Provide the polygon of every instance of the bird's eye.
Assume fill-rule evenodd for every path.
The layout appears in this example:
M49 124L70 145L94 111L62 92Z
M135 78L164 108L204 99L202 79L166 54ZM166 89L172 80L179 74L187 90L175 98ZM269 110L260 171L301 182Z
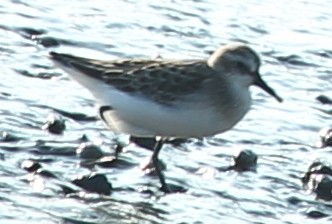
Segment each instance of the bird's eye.
M236 66L238 70L239 69L241 71L242 71L246 72L248 69L246 65L242 62L238 62L240 61L236 62Z

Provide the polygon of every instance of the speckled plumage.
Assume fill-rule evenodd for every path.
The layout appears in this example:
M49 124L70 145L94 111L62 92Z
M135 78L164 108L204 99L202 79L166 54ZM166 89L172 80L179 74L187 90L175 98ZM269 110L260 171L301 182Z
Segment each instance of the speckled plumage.
M242 44L229 44L218 49L206 60L152 60L132 59L108 61L89 59L70 55L51 52L51 59L60 67L66 71L77 81L90 90L99 101L102 106L109 106L112 110L103 111L102 118L112 130L140 136L191 137L207 136L226 131L235 125L248 111L251 103L250 94L248 89L250 85L256 85L261 87L279 101L282 100L263 81L260 77L258 72L260 65L259 57L251 48Z
M148 98L161 104L170 105L179 98L183 96L194 92L201 87L202 83L209 78L213 72L207 65L205 61L172 61L150 60L140 60L136 59L130 60L119 60L109 63L101 63L98 61L69 55L61 54L61 60L85 74L89 76L109 84L121 91L131 94L139 94ZM53 53L54 58L57 58L58 54Z

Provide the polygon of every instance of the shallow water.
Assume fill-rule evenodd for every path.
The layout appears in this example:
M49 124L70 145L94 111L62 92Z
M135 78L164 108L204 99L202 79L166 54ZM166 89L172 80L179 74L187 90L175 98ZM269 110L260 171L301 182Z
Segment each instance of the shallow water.
M0 52L1 69L0 96L1 132L7 132L17 138L10 141L3 139L0 143L0 175L1 223L101 223L315 223L330 223L332 219L331 203L315 200L315 195L304 191L300 180L310 163L317 158L331 161L331 148L320 149L315 147L319 129L329 126L330 115L320 111L331 108L320 104L315 98L321 94L332 96L331 85L332 32L330 28L332 17L330 1L231 1L158 1L152 2L123 0L73 1L33 1L5 0L0 3ZM73 119L66 117L66 129L62 135L51 134L41 128L50 112L60 115L59 110L74 114L81 113L91 118L95 117L97 106L92 96L60 70L56 69L46 56L50 50L97 58L145 57L150 58L159 55L165 58L203 58L220 45L233 41L241 41L249 44L260 53L263 61L262 73L265 79L284 99L284 103L280 104L260 90L252 87L254 103L250 112L234 129L226 133L202 140L192 140L178 146L167 145L160 156L167 165L166 177L171 183L188 189L186 193L162 195L157 193L158 182L155 177L142 175L138 165L152 153L134 145L129 145L121 156L123 164L115 168L97 167L94 172L106 175L114 190L110 196L101 196L97 194L66 196L62 193L61 185L68 185L76 176L92 173L90 169L80 166L81 159L74 154L83 134L93 141L100 139L104 142L101 147L105 153L113 154L116 137L97 119ZM257 171L240 173L233 171L223 172L220 168L230 165L233 154L244 149L250 149L259 155ZM48 178L32 174L22 169L21 164L28 159L33 159L59 178ZM324 212L328 217L317 219L310 217L310 211Z

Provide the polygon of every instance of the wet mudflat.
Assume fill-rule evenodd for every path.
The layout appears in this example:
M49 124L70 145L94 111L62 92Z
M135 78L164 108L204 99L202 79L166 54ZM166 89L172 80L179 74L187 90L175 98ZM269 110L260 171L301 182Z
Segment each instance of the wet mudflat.
M330 28L332 18L330 1L277 1L220 2L216 1L158 1L154 2L118 1L13 1L5 0L0 3L0 57L2 66L0 88L0 175L1 223L227 223L331 223L331 190L331 132L327 129L319 133L322 128L331 128L332 95L331 86L332 32ZM141 146L150 142L128 145L106 128L97 116L98 107L92 96L60 70L55 68L47 56L50 50L103 59L131 58L135 57L152 58L159 55L165 58L205 58L219 46L233 41L245 42L260 53L263 63L261 72L264 79L285 99L281 105L257 88L252 88L253 103L252 110L234 129L226 133L208 138L173 142L166 145L160 156L166 166L165 174L171 184L185 189L183 193L168 194L158 191L159 184L155 175L144 175L139 166L151 155L151 151ZM233 163L241 161L243 157L234 158L241 151L250 156L254 166L245 167Z

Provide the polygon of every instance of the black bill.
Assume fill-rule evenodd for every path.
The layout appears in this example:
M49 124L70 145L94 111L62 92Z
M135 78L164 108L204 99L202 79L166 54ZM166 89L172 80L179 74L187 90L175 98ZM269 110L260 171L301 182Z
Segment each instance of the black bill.
M278 102L282 102L284 100L276 94L274 90L267 85L260 76L261 75L257 74L257 78L254 84L255 85L260 87L269 94L274 97L275 97Z

